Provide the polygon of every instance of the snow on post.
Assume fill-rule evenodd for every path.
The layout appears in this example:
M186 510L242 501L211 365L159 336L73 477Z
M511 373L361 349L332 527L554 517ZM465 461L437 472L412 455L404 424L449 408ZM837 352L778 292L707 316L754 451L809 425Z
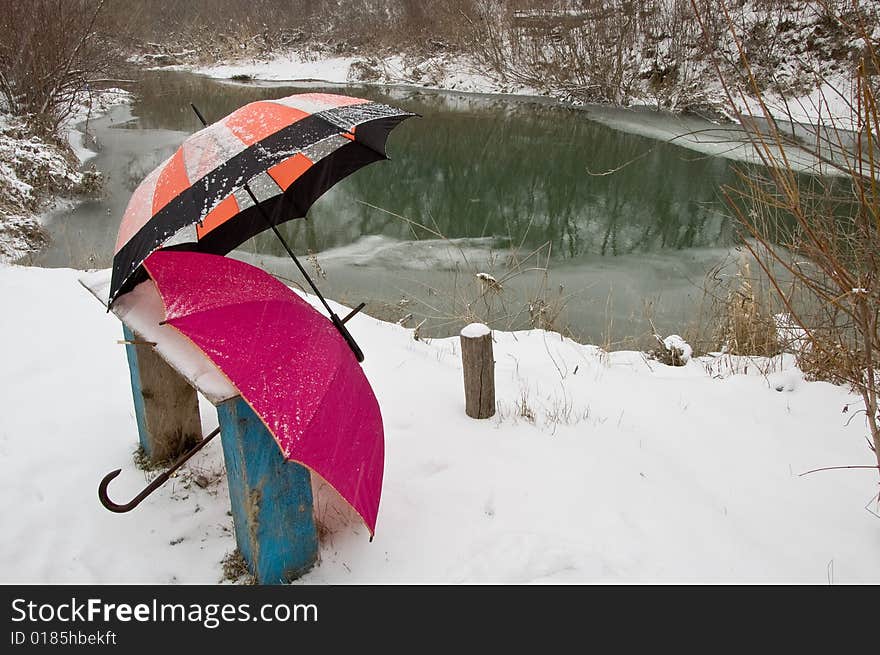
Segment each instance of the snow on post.
M468 416L478 419L489 418L495 414L494 360L491 331L486 325L479 323L471 323L462 329L460 333L465 393L465 411Z

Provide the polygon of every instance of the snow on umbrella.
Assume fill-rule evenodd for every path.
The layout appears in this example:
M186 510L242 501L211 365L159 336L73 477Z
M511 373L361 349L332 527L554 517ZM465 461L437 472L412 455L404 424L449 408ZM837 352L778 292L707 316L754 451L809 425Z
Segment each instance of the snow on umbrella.
M133 192L120 225L113 260L110 301L145 278L142 265L149 254L159 248L172 246L223 255L268 227L260 210L271 216L274 224L304 216L314 201L337 182L366 165L386 158L385 145L390 131L403 120L415 114L382 104L348 96L312 93L250 103L187 138L174 154L149 174ZM257 205L243 187L248 182L258 201Z
M166 323L180 331L202 350L235 387L271 433L285 458L304 465L324 478L356 510L373 535L378 511L384 469L384 444L382 420L378 402L356 358L332 324L289 288L267 273L244 262L210 254L170 251L154 252L143 264L165 303ZM118 474L117 470L102 481L102 502L112 511L127 511L158 484L154 483L128 506L116 506L106 498L107 483ZM192 453L209 439L211 435L193 449ZM191 455L187 454L169 472Z
M396 125L415 114L382 104L343 95L309 93L250 103L188 137L172 156L150 173L133 192L120 225L113 260L109 303L147 277L142 266L151 253L164 247L217 254L227 253L259 232L272 229L329 313L332 322L361 362L364 356L276 228L279 223L305 215L313 203L338 181L368 164L387 158L385 148L388 136ZM205 118L192 106L204 124Z

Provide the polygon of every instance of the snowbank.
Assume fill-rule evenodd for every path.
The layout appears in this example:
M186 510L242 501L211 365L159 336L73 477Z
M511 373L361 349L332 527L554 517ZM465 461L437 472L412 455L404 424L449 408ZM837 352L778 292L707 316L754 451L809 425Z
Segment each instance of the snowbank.
M323 57L306 56L296 51L290 51L262 60L241 61L205 66L190 66L186 65L163 67L167 69L186 70L218 79L233 79L281 82L302 81L320 81L332 84L371 83L386 85L409 86L440 90L452 90L471 93L492 94L509 94L535 96L548 94L538 90L506 81L479 66L469 56L446 54L417 59L400 54L388 57L327 56Z
M877 489L877 471L857 470L797 474L821 466L871 463L860 422L840 411L856 398L839 386L805 381L787 357L776 360L690 360L684 367L667 367L633 352L606 353L542 331L494 332L498 410L494 418L477 422L464 416L458 338L416 342L412 331L359 314L348 324L367 354L364 367L382 407L386 433L386 476L375 541L337 497L321 487L315 509L322 525L321 564L303 579L304 583L619 582L880 582L880 520L865 509ZM96 484L108 470L124 467L112 490L121 499L143 486L146 476L131 463L137 439L120 326L78 283L76 271L0 266L0 338L7 344L0 373L0 480L4 537L0 544L0 582L99 582L214 583L222 578L220 559L235 547L220 445L214 441L174 479L132 513L118 516L103 509L96 498ZM216 426L214 410L203 401L203 428Z
M85 163L98 153L88 146L87 122L102 115L114 106L131 102L131 92L118 88L109 88L93 93L88 101L84 100L77 105L68 119L64 130L67 140L80 163Z
M247 77L255 79L271 81L307 80L318 80L334 83L345 84L348 80L349 74L354 57L333 57L316 60L308 60L297 52L282 53L271 59L259 61L218 64L195 69L195 71L210 77L223 79L237 77ZM187 68L182 66L173 68Z
M62 193L82 183L84 178L61 148L31 133L23 120L0 113L0 261L12 260L39 247L45 240L37 211L44 201L49 189Z
M73 194L93 186L97 174L81 172L80 166L97 153L86 146L87 121L108 110L111 106L129 101L130 93L121 89L109 89L92 94L89 103L84 100L78 104L62 128L62 136L70 146L70 152L60 145L35 135L23 120L0 112L0 261L14 261L25 254L40 248L47 238L42 229L42 217L40 212L57 206L60 197Z

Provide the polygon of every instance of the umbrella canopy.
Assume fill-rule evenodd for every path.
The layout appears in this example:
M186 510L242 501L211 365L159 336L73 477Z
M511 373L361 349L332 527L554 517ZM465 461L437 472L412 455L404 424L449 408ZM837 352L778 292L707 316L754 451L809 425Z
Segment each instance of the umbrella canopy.
M109 302L144 279L143 262L156 249L169 247L223 255L269 226L267 215L275 225L305 215L315 200L337 182L367 164L387 158L385 148L389 132L403 120L416 114L367 100L341 95L310 93L250 103L186 139L176 152L146 177L132 195L120 225L114 254ZM247 183L255 198L244 191Z
M246 263L215 255L174 251L156 251L143 263L164 301L167 323L173 326L200 348L233 384L273 436L285 458L303 464L324 478L360 515L370 531L374 532L381 492L384 462L384 441L382 420L377 400L355 356L334 326L289 288L265 272Z

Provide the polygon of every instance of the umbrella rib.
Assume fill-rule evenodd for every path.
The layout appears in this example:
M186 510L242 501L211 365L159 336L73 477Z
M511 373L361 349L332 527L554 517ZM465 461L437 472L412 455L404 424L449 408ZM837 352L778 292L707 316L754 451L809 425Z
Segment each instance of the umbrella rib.
M324 393L322 396L326 394L335 384L341 368L336 368L324 388ZM314 409L305 424L300 427L300 431L304 433L314 420L320 406L320 403L316 403Z
M363 361L364 357L363 353L351 334L344 324L330 307L323 295L281 234L274 222L251 189L248 183L244 183L243 187L256 207L258 212L269 226L299 270L302 275L319 299L328 313L332 323L336 330L341 334L359 362ZM192 108L204 126L208 125L205 118L194 104L190 103Z
M280 233L275 223L268 214L250 187L249 183L245 182L243 187L256 207L258 212L272 230L315 293L319 298L327 311L331 316L334 314L325 299L286 241ZM191 107L204 127L208 127L208 123L194 103L190 103Z

